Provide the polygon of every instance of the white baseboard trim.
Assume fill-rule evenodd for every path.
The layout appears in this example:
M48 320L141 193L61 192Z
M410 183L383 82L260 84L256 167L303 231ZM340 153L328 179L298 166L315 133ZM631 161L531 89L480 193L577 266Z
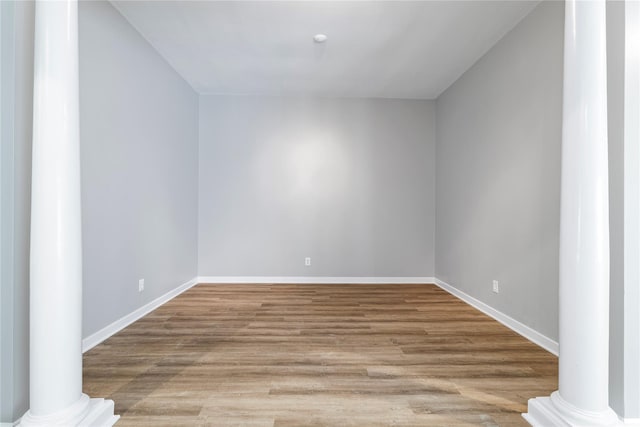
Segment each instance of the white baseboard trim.
M82 340L82 352L84 353L102 342L113 335L144 316L175 297L189 289L198 283L197 278L194 278L170 291L148 303L129 314L128 314Z
M197 279L198 283L217 284L434 284L436 279L433 277L332 277L318 276L310 277L306 276L302 277L290 276L199 276Z
M514 319L435 277L361 277L297 276L198 276L141 307L82 340L82 349L84 353L155 309L199 283L208 284L434 284L491 317L541 347L558 356L558 343ZM624 423L630 422L632 426L640 424L637 419L630 419ZM0 427L8 427L12 424L3 423Z
M434 283L441 288L498 321L522 336L557 356L559 349L558 342L551 339L520 322L497 310L456 288L439 279L435 278Z
M558 356L558 343L514 319L448 284L434 277L331 277L315 276L311 277L291 276L198 276L196 279L198 283L209 284L434 284L493 318L522 336Z

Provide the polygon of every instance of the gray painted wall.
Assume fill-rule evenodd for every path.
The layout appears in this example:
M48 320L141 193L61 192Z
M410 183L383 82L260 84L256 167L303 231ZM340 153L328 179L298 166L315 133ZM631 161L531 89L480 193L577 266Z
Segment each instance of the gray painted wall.
M624 258L624 321L625 325L624 362L625 399L624 406L626 418L640 419L640 219L640 58L637 54L640 50L640 2L625 2L625 88L624 113L624 184Z
M558 255L563 39L564 4L560 2L543 2L437 99L436 198L436 276L446 282L554 340L558 340ZM500 282L500 294L492 293L492 279Z
M1 350L0 377L0 421L9 423L21 417L28 408L29 318L29 248L31 153L33 81L33 49L34 7L33 2L25 1L11 2L3 1L0 5L2 9L2 129L2 202L1 206L2 246L2 266L0 308L2 315L0 333ZM6 66L14 67L13 72L8 71ZM5 57L7 52L12 58Z
M231 96L200 96L199 276L432 276L434 272L434 101L257 97ZM303 259L308 256L312 258L312 265L305 268Z
M544 2L434 103L417 101L226 97L202 96L199 113L197 95L107 2L80 3L81 104L85 285L85 337L197 275L322 276L429 276L434 275L546 335L557 340L557 236L558 232L562 46L562 3ZM11 148L2 139L2 337L0 422L10 422L23 414L28 404L28 275L33 23L33 3L15 3L15 77L14 136ZM611 406L622 414L622 242L622 102L620 9L609 5L609 52L612 284ZM198 197L198 113L200 117L200 184ZM501 294L491 294L491 279L501 280ZM137 293L137 279L146 278L146 291ZM305 255L314 258L311 268L302 266ZM14 234L9 243L5 231L11 227ZM5 24L7 2L2 3Z
M128 23L108 2L81 2L79 8L81 140L84 279L84 333L85 337L191 279L196 275L197 255L197 188L198 98L194 91ZM138 280L145 278L145 292L138 293Z
M610 405L620 416L625 414L624 401L624 53L625 45L624 41L625 29L624 2L607 0L607 7L608 113L609 161L610 243L610 372L609 382Z

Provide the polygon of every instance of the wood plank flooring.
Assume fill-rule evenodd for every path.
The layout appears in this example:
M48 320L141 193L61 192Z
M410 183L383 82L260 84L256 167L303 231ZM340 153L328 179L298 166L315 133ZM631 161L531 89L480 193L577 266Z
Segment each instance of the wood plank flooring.
M519 413L525 412L528 398L547 395L557 388L557 358L434 285L215 285L199 284L84 354L84 389L89 395L114 399L117 413L123 416L117 426L277 426L526 426Z

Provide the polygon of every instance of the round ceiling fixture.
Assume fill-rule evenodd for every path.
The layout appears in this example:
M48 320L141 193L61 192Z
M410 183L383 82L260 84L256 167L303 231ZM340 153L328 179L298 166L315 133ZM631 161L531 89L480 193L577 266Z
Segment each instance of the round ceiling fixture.
M323 43L327 40L327 36L324 34L316 34L313 38L314 42L319 43Z

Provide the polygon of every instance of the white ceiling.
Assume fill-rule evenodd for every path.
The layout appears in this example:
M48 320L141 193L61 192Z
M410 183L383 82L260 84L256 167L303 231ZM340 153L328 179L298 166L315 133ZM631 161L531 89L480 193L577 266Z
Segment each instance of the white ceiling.
M198 92L222 94L307 95L324 96L434 99L438 96L505 34L517 24L539 1L290 1L111 1L126 18ZM325 33L328 37L326 44L314 44L312 38L317 33Z

